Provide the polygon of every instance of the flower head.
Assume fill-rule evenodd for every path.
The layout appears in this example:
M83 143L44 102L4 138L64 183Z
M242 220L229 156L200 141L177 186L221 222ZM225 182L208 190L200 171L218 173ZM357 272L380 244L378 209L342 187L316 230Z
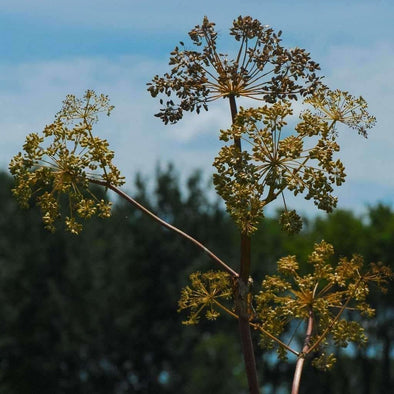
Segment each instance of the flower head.
M298 95L305 95L314 91L321 81L314 72L320 67L310 59L309 53L300 48L286 49L281 45L281 32L275 33L273 29L261 24L257 19L253 19L249 16L243 17L239 16L233 23L230 32L238 44L238 49L235 56L231 58L226 54L219 52L217 48L217 34L214 24L204 17L202 24L197 26L188 33L192 42L198 49L188 50L183 42L173 50L169 63L172 67L171 71L162 77L155 76L148 89L154 98L159 94L169 97L165 100L159 99L164 106L156 116L160 117L165 123L174 123L181 119L184 111L195 111L199 113L201 108L208 109L208 103L213 100L232 96L237 97L241 96L269 102L274 102L279 99L296 99ZM171 95L177 96L175 100Z
M360 134L366 135L366 129L373 126L375 118L367 113L367 103L362 98L356 99L346 92L334 91L324 88L304 100L304 104L312 106L316 111L304 110L299 116L299 121L292 130L288 125L289 119L293 114L292 103L288 100L279 100L273 104L268 104L259 108L240 109L231 128L221 131L220 139L229 144L222 147L214 162L217 172L214 176L214 184L219 195L225 200L227 209L243 232L250 234L256 230L266 205L281 195L284 203L284 212L281 218L281 227L291 233L301 230L301 220L295 211L287 209L284 193L287 189L295 195L303 194L307 200L312 199L319 209L330 212L336 207L337 199L333 194L334 186L340 186L345 180L345 168L341 161L333 157L341 149L337 141L336 125L341 122L358 130ZM242 150L231 142L237 139L243 141Z
M303 113L294 133L289 135L287 128L287 119L292 113L291 104L287 101L279 101L274 104L254 109L241 109L231 129L221 131L221 140L228 142L235 138L240 138L245 148L241 151L232 144L223 146L214 162L217 172L214 176L214 183L219 194L225 201L228 210L242 231L251 234L257 227L265 206L282 194L287 189L295 194L304 193L306 199L313 199L318 208L330 212L336 205L337 200L332 194L334 185L341 185L345 178L344 167L340 160L334 160L334 154L340 150L335 138L335 133L330 132L328 123L320 118L309 113ZM292 232L300 230L300 219L295 211L288 211L285 205L285 213L282 219L282 227Z
M179 307L178 312L186 309L190 310L190 314L188 320L184 321L184 324L194 324L198 323L201 314L204 310L208 320L215 320L220 314L218 310L222 305L222 302L231 298L232 294L232 289L229 274L218 271L209 271L205 273L196 272L190 275L191 284L182 290L181 297L178 303Z
M262 290L256 297L256 308L262 335L260 344L265 348L280 347L267 332L277 337L295 330L304 329L302 325L290 324L296 320L303 321L313 318L313 334L309 342L309 349L304 356L319 351L320 355L312 362L317 368L326 369L331 367L335 361L332 354L326 353L328 345L333 344L337 346L346 347L350 341L363 345L367 339L360 323L347 320L344 314L346 310L357 311L366 316L372 317L374 311L366 301L369 290L369 284L373 282L380 287L385 285L392 276L391 270L387 266L372 264L366 269L362 256L354 255L350 259L342 257L337 264L333 261L334 249L329 243L322 241L314 246L313 252L309 255L307 272L303 275L295 256L288 256L280 259L278 263L278 271L276 275L266 276L262 284ZM297 338L297 332L292 332L290 338Z
M34 133L29 134L23 147L24 152L16 155L12 160L9 166L11 172L15 178L15 186L13 191L22 206L28 206L30 199L34 196L41 209L44 223L49 230L53 231L55 222L61 216L60 207L63 194L68 196L69 215L65 219L66 228L73 233L78 234L82 227L75 217L88 218L95 214L104 217L109 217L111 203L97 198L88 187L90 181L98 180L110 185L119 185L123 183L123 179L112 161L114 154L110 149L107 140L92 135L92 126L97 120L97 115L101 112L105 112L108 116L113 108L109 103L108 96L98 95L89 89L81 100L69 94L63 104L62 110L57 114L53 123L45 127L42 134Z
M349 127L357 130L357 132L367 138L367 130L373 127L376 122L376 118L368 113L367 108L368 106L366 102L361 96L357 98L344 91L337 90L331 91L326 88L322 88L314 94L306 99L305 102L312 105L316 109L319 111L323 118L329 121L333 121L347 125Z

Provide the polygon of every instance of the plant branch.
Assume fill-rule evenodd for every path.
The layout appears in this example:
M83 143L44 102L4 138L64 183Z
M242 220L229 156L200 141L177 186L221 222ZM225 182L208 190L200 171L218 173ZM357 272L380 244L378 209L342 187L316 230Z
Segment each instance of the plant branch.
M296 351L288 345L283 342L278 338L273 335L258 324L259 323L250 322L250 326L257 330L261 331L264 335L268 336L271 339L276 342L290 352L297 356L299 356L300 353ZM214 299L211 301L214 303L229 315L235 319L239 319L239 316L235 313L216 300Z
M235 304L236 312L239 317L238 321L241 343L249 389L249 394L259 394L259 388L253 342L251 334L248 307L248 293L249 295L248 282L250 273L251 261L251 239L249 235L241 232L241 252L240 271L237 283L235 298ZM229 99L232 120L232 124L234 124L237 114L237 108L235 96L230 94ZM234 137L234 146L241 152L242 150L241 141L240 137Z
M312 352L323 340L326 336L331 330L332 328L338 320L347 307L347 306L353 297L354 293L358 287L359 284L362 278L363 277L360 277L357 282L355 286L355 291L350 294L335 317L330 324L325 330L319 337L313 345L308 349L308 353Z
M194 244L205 253L213 260L220 265L223 270L229 273L233 277L237 279L239 275L230 267L205 246L194 238L189 235L176 227L168 223L162 219L157 216L149 210L117 187L100 180L93 179L89 179L90 182L96 184L103 186L111 190L138 209L150 217L156 222L168 229L176 233L182 237L190 241Z
M286 344L278 338L273 335L258 324L256 323L250 323L251 326L257 330L260 330L263 334L267 336L274 341L277 342L277 343L288 351L292 353L297 356L301 355L300 354L300 353L296 351L288 345Z
M301 376L305 360L305 356L309 353L310 349L310 340L312 335L313 327L313 314L311 309L309 313L307 328L305 338L304 345L302 351L299 355L296 365L293 381L291 394L298 394L300 385Z

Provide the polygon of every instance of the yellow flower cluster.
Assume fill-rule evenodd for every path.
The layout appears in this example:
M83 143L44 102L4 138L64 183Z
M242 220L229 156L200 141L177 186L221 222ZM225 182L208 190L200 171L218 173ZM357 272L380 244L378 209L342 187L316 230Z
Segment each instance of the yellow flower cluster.
M179 306L179 311L187 309L190 310L189 318L182 323L189 325L198 323L201 313L205 310L205 315L208 320L215 320L220 314L219 309L228 311L222 302L231 299L232 295L232 291L230 275L224 272L212 271L204 273L196 272L190 275L191 284L182 290L181 297L178 304Z
M323 241L315 245L308 261L311 270L303 275L300 274L300 268L295 256L288 256L279 260L276 275L266 276L262 283L262 288L259 294L255 297L258 325L262 333L260 344L265 348L271 349L276 346L280 354L285 354L282 345L274 340L272 336L279 337L283 334L288 334L295 329L305 329L302 324L297 324L297 320L301 323L307 321L311 316L313 327L313 335L309 340L309 347L306 356L316 351L321 355L312 362L315 366L324 369L331 367L335 360L334 356L326 352L328 345L333 342L336 346L346 347L351 342L362 344L367 340L361 325L355 321L347 321L344 312L348 310L357 311L368 317L373 317L374 311L366 301L370 283L374 282L384 291L388 280L392 278L392 271L387 266L372 264L366 270L362 256L355 255L351 258L341 258L337 264L332 263L335 248L330 244ZM291 338L295 337L300 332L293 332Z
M262 283L260 292L253 298L250 286L247 290L248 312L251 327L260 332L260 345L266 349L276 349L280 359L286 359L288 350L299 357L315 356L312 363L319 369L328 369L335 363L335 357L327 351L330 344L345 347L351 342L366 344L367 338L361 325L356 321L349 321L345 311L357 311L370 318L374 315L374 311L366 300L371 282L376 284L384 292L387 284L393 275L389 267L379 264L372 264L366 269L362 256L354 255L350 258L341 258L337 264L333 263L334 247L324 241L316 244L307 261L308 269L301 268L295 256L282 257L278 262L276 274L266 276ZM202 313L210 320L215 320L222 310L234 318L239 318L235 305L236 279L231 280L229 273L210 271L206 273L193 273L190 277L191 284L183 289L179 303L179 311L190 310L189 318L183 324L197 324ZM308 346L299 351L300 345L292 342L306 334L299 330L304 330L307 322L313 327L313 334L307 338ZM281 338L293 338L285 343Z
M105 112L108 116L113 108L109 103L108 96L98 95L89 89L80 100L72 95L68 95L63 103L62 110L57 114L53 123L45 127L41 135L37 133L32 133L27 136L23 149L23 153L19 152L11 161L9 168L15 179L15 185L13 192L22 206L27 207L32 197L41 208L43 221L47 229L54 231L56 222L61 216L61 206L64 201L63 196L68 196L67 208L69 212L65 217L66 228L72 233L77 234L81 231L82 225L76 218L87 219L96 214L101 217L110 217L111 202L97 198L89 188L89 182L99 181L108 185L122 185L123 178L112 161L114 154L110 149L107 141L92 134L92 126L98 119L98 113Z
M266 205L281 195L284 199L285 211L281 219L282 228L289 232L298 232L301 228L301 221L296 212L287 210L284 193L287 189L295 195L302 193L306 199L312 199L318 208L330 213L337 203L337 198L332 194L335 186L340 186L345 180L345 169L342 161L333 157L340 149L337 139L336 125L341 122L359 131L362 135L366 136L366 129L372 127L376 119L368 114L366 102L361 98L357 99L345 92L329 90L323 87L316 94L304 100L304 105L311 105L315 110L314 114L309 108L300 114L298 123L293 127L288 126L289 120L293 122L292 102L284 100L258 108L240 109L231 128L221 131L220 139L227 143L221 149L214 162L217 172L214 176L216 190L226 203L227 209L243 232L250 235L256 230ZM242 150L232 142L240 139L243 143Z

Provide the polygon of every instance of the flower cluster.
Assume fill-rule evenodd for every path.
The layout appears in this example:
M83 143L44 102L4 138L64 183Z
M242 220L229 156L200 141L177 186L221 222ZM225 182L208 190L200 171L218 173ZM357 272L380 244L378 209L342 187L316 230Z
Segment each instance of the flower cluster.
M383 291L388 280L393 276L390 269L384 265L371 264L368 270L364 270L364 262L361 256L355 255L350 259L342 257L336 265L332 263L334 251L333 246L323 241L314 245L314 250L309 257L308 262L312 268L311 272L301 275L300 268L295 256L287 256L278 261L277 275L266 276L262 284L262 290L256 297L256 307L259 326L262 332L261 341L262 346L269 349L278 346L279 354L283 354L283 347L265 333L270 333L278 337L293 328L297 320L306 322L311 315L313 320L313 334L309 341L308 355L319 350L320 356L313 361L315 366L325 369L331 366L335 360L334 356L327 353L326 347L331 342L338 346L346 347L350 341L362 344L367 340L363 329L359 323L354 321L347 321L344 316L345 310L359 311L362 315L373 317L374 311L366 301L366 297L369 292L369 284L374 281ZM304 328L299 323L296 328ZM293 333L290 338L294 338L296 333Z
M376 118L368 113L366 100L361 96L357 98L344 91L337 90L331 91L326 88L320 88L315 94L305 99L306 103L311 105L318 110L323 119L327 121L333 121L343 123L349 127L357 130L362 136L367 137L367 130L373 127L376 123Z
M63 108L56 116L53 123L45 127L41 135L37 133L32 133L27 136L22 151L12 158L9 168L15 179L15 185L13 192L21 205L27 207L33 196L41 209L44 223L47 229L54 231L56 221L61 215L61 204L64 200L63 195L68 196L69 215L65 219L66 228L71 232L77 234L82 230L82 224L75 218L89 218L96 214L101 217L109 217L111 208L111 203L102 199L98 199L88 187L90 182L98 182L109 185L122 185L123 179L112 161L114 154L110 149L107 141L92 134L92 126L98 119L98 113L105 112L108 116L113 108L109 103L108 97L88 90L81 100L72 95L68 95L63 103Z
M273 103L279 99L296 99L298 95L306 95L313 92L320 84L320 78L314 73L320 69L318 65L310 59L309 53L300 48L286 49L281 44L281 32L275 33L272 29L249 16L243 17L239 16L233 23L229 33L238 42L238 49L233 59L229 59L227 55L217 51L217 34L214 24L205 17L202 23L189 32L189 37L198 50L188 50L182 41L171 54L169 63L172 69L161 78L157 74L149 85L148 89L152 96L162 95L167 96L167 100L159 99L163 107L157 115L166 123L175 123L182 118L184 111L195 111L199 113L202 108L208 110L208 103L221 97L225 98L231 96L238 97L242 96ZM177 102L170 96L174 95L178 98Z
M374 118L368 114L365 101L361 98L355 99L346 92L332 91L325 88L305 100L305 105L311 105L315 112L307 109L299 115L299 120L292 133L287 124L293 113L291 101L281 100L273 104L257 108L241 109L231 128L221 131L220 139L229 144L222 147L214 162L217 172L214 176L214 181L218 194L225 200L227 209L243 232L249 234L256 230L266 205L288 190L296 195L303 193L306 199L312 199L318 208L330 213L337 203L337 198L332 194L335 186L340 186L345 180L344 166L339 159L334 159L334 154L341 150L337 140L336 124L343 123L357 129L365 136L366 130L374 124ZM285 200L285 211L281 219L282 227L289 232L297 232L301 227L300 219L295 211L288 211ZM232 142L237 139L243 141L243 151Z
M190 275L191 284L182 290L181 297L178 304L179 306L178 312L186 309L190 310L189 318L182 323L190 325L198 323L201 313L205 310L206 317L210 320L215 320L220 314L218 309L227 310L222 302L231 299L233 293L231 284L230 274L218 271L210 271L205 273L196 272Z
M312 199L319 208L329 212L336 206L336 199L332 194L334 184L339 185L345 180L344 166L340 160L333 160L334 153L339 151L339 146L336 141L330 125L319 117L306 112L300 115L301 121L295 128L295 134L289 134L285 128L288 117L292 115L291 104L287 101L279 101L274 104L254 109L241 109L231 129L221 131L221 139L232 144L223 146L214 162L217 172L214 176L214 182L218 193L225 201L228 210L243 232L250 234L256 229L263 212L263 208L287 189L296 194L306 192L305 198ZM290 230L300 227L298 215L293 212L283 218L284 227ZM243 140L244 150L240 151L231 141L236 138Z

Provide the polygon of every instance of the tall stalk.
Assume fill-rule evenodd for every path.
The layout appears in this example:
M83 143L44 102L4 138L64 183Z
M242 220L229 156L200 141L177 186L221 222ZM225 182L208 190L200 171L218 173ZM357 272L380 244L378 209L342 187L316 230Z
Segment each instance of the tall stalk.
M130 196L117 187L108 183L104 181L93 179L89 179L89 182L106 187L116 193L120 197L148 216L156 222L162 226L176 233L185 239L191 242L210 257L213 261L221 267L225 272L229 273L232 277L237 278L238 274L229 266L222 260L217 256L210 250L200 242L188 234L171 224L160 218L150 211L145 207Z
M298 358L293 379L292 388L291 394L298 394L300 385L301 377L302 372L305 360L305 356L309 353L310 349L310 342L312 334L313 328L313 315L312 310L310 310L307 325L303 349Z
M253 342L251 332L249 319L248 296L249 291L248 286L248 282L250 274L251 264L251 237L247 234L241 231L240 235L241 239L240 264L237 291L235 297L236 311L239 317L238 323L242 350L250 394L259 394L259 388ZM237 107L234 95L230 95L229 99L232 121L233 124L237 115ZM240 138L234 138L234 145L241 151L242 147Z

